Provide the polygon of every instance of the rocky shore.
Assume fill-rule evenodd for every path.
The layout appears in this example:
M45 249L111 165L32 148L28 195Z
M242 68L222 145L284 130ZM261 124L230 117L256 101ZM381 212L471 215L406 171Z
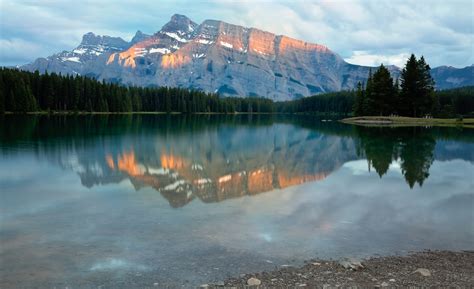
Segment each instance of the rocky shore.
M311 260L301 267L286 267L273 271L242 275L238 278L232 278L216 284L206 284L200 287L215 288L295 288L299 287L322 288L349 287L354 288L407 287L424 287L437 288L441 287L460 288L474 288L474 251L451 252L447 251L427 251L404 256L377 257L364 260L349 259L334 261Z

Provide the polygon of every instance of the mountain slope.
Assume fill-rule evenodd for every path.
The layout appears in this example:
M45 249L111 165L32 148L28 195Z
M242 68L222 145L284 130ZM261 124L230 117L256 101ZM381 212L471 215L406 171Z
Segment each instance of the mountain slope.
M42 58L20 68L31 71L37 70L69 74L80 74L111 82L143 86L165 86L191 88L228 95L243 96L262 96L277 100L287 100L325 92L354 88L358 81L365 82L370 68L347 63L338 55L323 45L310 43L257 29L238 26L215 20L207 20L198 25L185 16L176 14L161 30L150 36L138 31L130 43L118 38L103 36L97 36L91 33L86 34L78 47L70 52L65 51L46 58ZM395 78L399 75L399 69L393 66L388 67Z
M442 66L431 69L431 74L435 80L437 89L447 89L474 85L474 64L460 69L452 67L446 66Z

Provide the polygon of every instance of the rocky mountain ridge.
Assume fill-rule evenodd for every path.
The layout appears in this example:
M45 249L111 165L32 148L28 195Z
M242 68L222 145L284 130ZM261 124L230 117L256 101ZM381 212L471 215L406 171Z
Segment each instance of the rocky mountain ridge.
M92 33L85 34L80 45L71 51L64 51L46 58L40 58L30 64L22 66L23 70L69 74L79 74L110 82L141 86L165 86L190 88L212 92L228 96L260 96L278 100L288 100L326 92L353 89L359 81L365 81L371 68L347 63L337 54L324 45L309 43L282 35L277 35L254 28L248 28L216 20L206 20L199 25L183 15L177 14L154 35L148 35L138 31L129 43L119 37L99 36ZM457 78L451 82L445 72L434 73L442 78L438 83L451 87L472 82L472 78ZM392 75L397 78L400 70L394 66L389 66Z

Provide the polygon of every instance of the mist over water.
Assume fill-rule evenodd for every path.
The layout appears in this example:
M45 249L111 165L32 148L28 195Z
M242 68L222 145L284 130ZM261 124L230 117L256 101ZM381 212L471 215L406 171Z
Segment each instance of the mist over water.
M0 288L45 288L60 287L85 288L102 285L117 288L153 286L190 287L249 272L267 270L284 265L296 265L314 257L332 258L398 254L427 249L472 250L474 237L474 163L474 130L451 128L364 128L323 121L313 117L251 116L158 116L152 115L110 116L4 116L0 123Z

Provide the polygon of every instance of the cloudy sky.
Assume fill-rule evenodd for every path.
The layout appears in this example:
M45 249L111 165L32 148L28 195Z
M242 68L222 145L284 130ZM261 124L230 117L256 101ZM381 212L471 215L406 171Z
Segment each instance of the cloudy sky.
M411 1L357 0L339 0L247 1L243 0L199 1L194 0L162 1L138 0L133 1L117 0L0 0L0 65L14 65L28 63L38 57L44 57L63 50L69 50L78 45L83 34L92 31L96 33L122 37L129 41L137 29L150 34L159 30L174 13L184 14L199 23L206 19L217 19L236 24L258 28L279 34L283 34L310 42L324 44L351 63L367 65L392 64L402 66L408 54L424 55L432 67L443 65L462 67L474 64L474 9L472 0L415 0Z

